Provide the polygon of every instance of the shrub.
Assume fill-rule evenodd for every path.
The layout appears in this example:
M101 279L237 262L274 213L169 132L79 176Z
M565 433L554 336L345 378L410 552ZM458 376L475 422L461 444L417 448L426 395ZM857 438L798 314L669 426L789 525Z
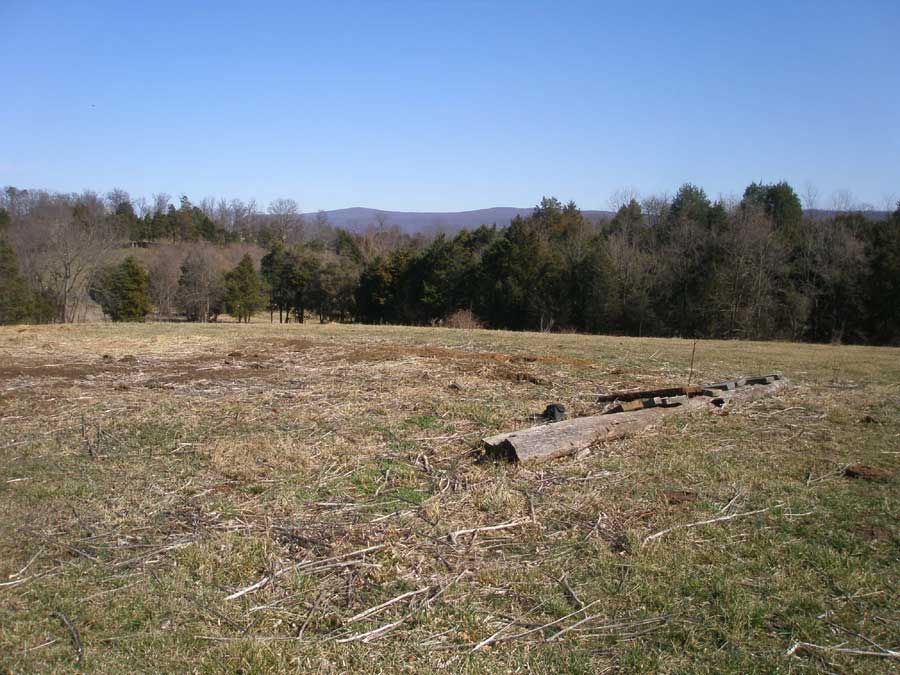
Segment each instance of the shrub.
M462 309L453 312L446 317L444 324L447 328L465 329L467 330L485 328L483 324L470 309Z

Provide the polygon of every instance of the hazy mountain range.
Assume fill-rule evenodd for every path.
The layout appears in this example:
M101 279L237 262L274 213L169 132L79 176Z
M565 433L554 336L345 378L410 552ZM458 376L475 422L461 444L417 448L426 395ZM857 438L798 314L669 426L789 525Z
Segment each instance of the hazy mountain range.
M439 231L455 232L465 228L474 228L484 224L495 224L499 226L507 226L516 215L527 216L533 212L533 208L499 207L453 212L422 212L392 211L361 207L355 207L324 211L329 223L333 226L353 231L361 231L372 225L383 224L387 226L397 225L402 231L411 233L418 232L426 233ZM610 219L615 215L613 211L591 210L581 211L587 219L594 222L603 219ZM814 220L829 218L839 212L831 210L810 210L805 213ZM884 211L867 211L865 216L877 220L886 218L889 214ZM310 219L315 218L316 213L307 213L303 216Z
M389 226L395 225L407 232L419 232L442 231L453 232L465 228L473 228L483 224L495 224L499 226L507 226L516 215L528 216L533 212L533 208L499 207L457 212L417 212L391 211L360 207L356 207L325 211L329 222L333 226L356 231L381 223ZM593 211L587 210L582 212L590 221L613 217L614 213L607 211ZM308 213L303 217L314 218L316 214Z

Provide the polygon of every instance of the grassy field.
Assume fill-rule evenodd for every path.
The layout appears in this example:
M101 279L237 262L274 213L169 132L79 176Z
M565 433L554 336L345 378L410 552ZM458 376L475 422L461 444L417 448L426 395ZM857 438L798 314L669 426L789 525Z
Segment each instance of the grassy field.
M896 672L900 663L884 651L900 648L900 561L897 476L900 429L900 349L731 342L698 342L694 381L781 370L792 385L777 396L733 407L728 414L673 418L657 430L539 466L477 461L482 435L523 426L548 403L561 402L575 415L597 413L596 393L629 385L686 382L692 353L689 341L412 328L258 324L243 325L94 325L0 328L0 672L439 672L841 672ZM459 530L496 525L506 528L449 536ZM755 511L706 525L675 527ZM645 544L648 534L677 528Z

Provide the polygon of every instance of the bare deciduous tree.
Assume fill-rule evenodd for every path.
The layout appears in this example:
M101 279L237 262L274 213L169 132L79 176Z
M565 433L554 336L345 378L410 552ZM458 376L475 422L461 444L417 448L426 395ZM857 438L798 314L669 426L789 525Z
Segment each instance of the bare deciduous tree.
M29 196L28 205L16 205L20 209L12 233L23 267L35 287L54 299L57 310L57 320L71 323L80 317L88 298L87 291L98 268L107 261L108 254L116 244L116 237L103 200L93 193L85 192L80 195L59 195L36 191Z
M156 309L156 318L170 318L176 313L179 281L183 256L183 248L178 246L165 246L151 251L148 256L147 268L150 279L150 298Z
M307 232L308 238L312 241L329 242L333 240L333 232L326 213L321 210L316 213L314 218L307 228Z
M192 247L181 264L177 292L177 306L191 321L207 322L219 312L217 308L222 296L221 269L222 265L213 246L206 244L199 244Z
M115 212L120 205L127 203L133 205L132 199L127 191L119 188L114 188L107 193L106 198L106 202L110 211Z
M776 333L779 318L777 310L780 273L787 257L787 248L776 235L773 221L759 205L743 208L735 208L729 214L725 230L719 234L717 244L721 252L720 262L713 271L715 282L709 300L715 308L711 321L714 333L726 337L755 338Z
M151 209L149 203L145 197L139 197L133 200L134 209L138 217L142 219L146 217L151 213Z
M302 241L302 220L297 203L292 199L279 198L273 201L267 209L270 216L270 225L275 236L282 242L289 242Z
M654 278L654 257L640 246L639 239L632 230L624 229L610 235L607 241L607 249L615 275L615 287L617 291L617 306L614 311L615 315L629 324L628 329L641 336L651 315Z
M165 193L157 193L152 195L152 204L153 202L152 212L157 213L165 213L168 209L171 202L171 196Z
M854 204L854 198L851 192L845 189L834 190L831 196L831 205L833 210L841 212L847 212L853 210Z
M638 189L634 187L620 187L612 192L607 201L610 210L615 212L624 206L628 205L632 200L639 201L640 197Z
M645 215L650 226L657 226L665 217L671 204L671 197L667 194L663 193L658 195L652 195L642 200L641 203L642 210Z
M803 196L804 208L807 210L812 210L816 209L818 204L819 190L813 183L807 181L804 186Z

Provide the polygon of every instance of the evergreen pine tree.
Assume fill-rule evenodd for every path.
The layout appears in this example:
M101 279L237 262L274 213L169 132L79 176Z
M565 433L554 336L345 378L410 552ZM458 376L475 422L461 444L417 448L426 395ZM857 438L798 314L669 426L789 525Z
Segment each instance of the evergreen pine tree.
M27 323L33 320L34 296L25 279L21 276L17 257L11 245L4 239L0 238L0 325L7 324Z
M249 323L251 316L264 307L265 303L261 281L256 271L251 257L247 254L241 260L237 266L225 275L225 290L224 299L226 311L242 322Z
M113 321L142 322L150 310L149 285L149 276L133 257L129 256L118 265L100 273L90 289L90 295Z
M118 321L143 322L150 310L149 283L149 276L133 257L129 256L119 266L120 311Z

